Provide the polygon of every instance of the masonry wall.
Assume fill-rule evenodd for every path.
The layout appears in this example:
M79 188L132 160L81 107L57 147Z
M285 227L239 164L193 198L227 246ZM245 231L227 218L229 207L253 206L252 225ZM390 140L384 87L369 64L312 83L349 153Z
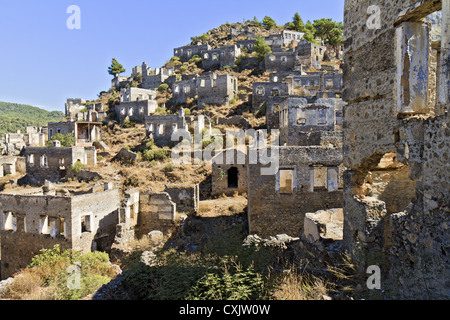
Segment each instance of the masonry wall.
M257 110L265 103L266 103L269 97L280 96L288 95L292 93L291 89L289 85L285 83L271 82L260 82L258 83L254 83L253 85L252 102L252 106L253 110Z
M237 94L238 88L238 80L236 77L227 75L219 75L214 74L204 77L199 77L197 81L198 105L199 109L203 108L205 104L210 105L229 105L229 101Z
M154 193L150 191L142 192L140 194L139 204L140 210L138 218L138 223L136 229L136 234L139 238L154 230L165 232L172 229L175 225L177 216L176 205L171 199L168 193Z
M297 64L297 54L294 52L272 52L266 54L265 59L265 69L268 71L293 71Z
M140 123L142 123L145 121L145 117L150 115L155 112L155 111L158 106L157 102L153 100L144 100L140 101L122 102L120 104L116 105L115 110L117 116L121 123L127 119Z
M156 145L160 147L170 146L170 145L178 143L180 141L172 141L172 134L177 131L181 132L185 132L187 128L185 117L178 114L176 115L160 115L150 116L146 117L145 121L146 125L146 133L149 138L153 138Z
M70 231L70 215L71 207L70 198L56 197L46 197L24 196L10 195L0 194L0 217L2 225L0 234L1 254L1 279L8 278L16 272L25 267L31 262L31 258L38 253L43 248L52 248L54 244L59 244L62 249L71 248L70 233L67 237L61 236L52 237L50 234L41 234L41 216L49 216L57 218L63 218L66 223L66 230ZM16 230L6 230L4 214L10 212L17 217Z
M173 202L176 204L177 212L180 213L193 214L199 211L199 184L192 185L180 184L167 184L165 187L164 192L168 193Z
M437 115L433 112L448 106L448 99L436 99L433 95L443 87L447 92L449 75L445 68L437 67L438 80L433 84L432 66L433 62L430 36L430 26L420 20L442 8L442 25L448 25L449 1L377 1L347 0L345 4L344 29L344 99L348 104L344 109L343 129L344 133L344 163L349 169L345 176L344 245L349 252L360 247L361 268L368 264L368 257L377 262L385 272L383 281L392 284L389 288L393 294L402 298L431 299L448 297L450 285L443 280L448 272L448 256L449 238L442 219L450 195L442 189L442 181L448 181L448 175L442 171L442 160L448 152L448 144L443 141L449 134L437 125L448 121L448 115ZM411 191L402 194L401 188L392 188L393 194L404 198L400 203L373 192L378 189L369 181L380 164L388 154L394 154L407 170L407 178L402 180L406 186L414 184L414 197ZM367 17L359 13L366 12L370 5L377 5L382 13L380 28L367 28ZM384 168L390 174L385 177L399 177L398 168ZM440 41L441 52L448 52L448 41ZM441 39L448 39L449 29L442 28ZM448 65L448 55L440 56L441 64ZM432 101L438 101L435 106Z
M343 206L342 175L343 171L341 150L332 148L316 147L280 147L280 168L294 170L294 191L290 194L280 193L280 181L279 172L275 175L261 175L261 164L248 164L248 213L250 233L262 236L272 236L285 233L292 236L301 236L303 229L303 224L305 213L330 208L338 208ZM338 185L336 190L329 191L325 188L319 189L314 189L314 177L311 172L314 166L321 166L334 168L338 175Z

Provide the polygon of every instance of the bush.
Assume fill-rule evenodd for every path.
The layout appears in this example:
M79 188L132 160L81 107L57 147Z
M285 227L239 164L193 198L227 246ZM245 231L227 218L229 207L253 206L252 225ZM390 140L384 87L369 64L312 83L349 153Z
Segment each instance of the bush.
M56 140L60 141L62 147L70 147L74 145L75 145L75 139L74 135L70 133L64 134L59 133L54 135L50 138L50 139L46 145L50 147L53 146L53 142Z
M166 149L153 149L151 150L145 150L142 154L143 160L147 161L151 161L150 162L154 160L157 161L162 161L169 157L169 151Z
M71 167L71 171L76 175L78 175L84 168L84 164L79 161L76 161Z
M78 300L96 291L100 286L109 282L117 275L110 263L108 254L101 252L91 252L84 254L80 251L69 249L62 251L59 245L55 245L52 249L42 249L39 254L34 257L28 267L22 271L26 279L33 279L33 291L37 292L41 291L46 292L45 296L49 298L60 300ZM31 288L19 282L14 285L13 294L14 298L29 297L31 293L36 297L36 293L29 292ZM80 287L70 289L68 285L72 279L70 277L75 273L68 273L69 267L79 268L80 274Z
M255 300L263 298L264 284L261 274L254 272L252 267L245 269L231 261L232 265L231 266L227 265L228 261L225 261L223 266L220 270L206 274L200 279L197 282L190 292L188 300Z
M158 87L158 91L163 92L167 91L167 90L169 87L169 85L164 83L162 84Z

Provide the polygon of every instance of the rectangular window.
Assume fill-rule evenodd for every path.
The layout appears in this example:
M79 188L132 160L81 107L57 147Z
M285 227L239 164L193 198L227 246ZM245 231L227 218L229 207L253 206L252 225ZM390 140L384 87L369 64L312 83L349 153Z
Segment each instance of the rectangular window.
M279 173L280 175L280 193L283 194L292 194L294 189L294 170L292 169L280 169Z
M91 216L90 215L86 215L81 217L81 233L88 232L92 232L91 220Z
M327 170L327 190L331 192L333 191L337 191L339 187L339 169L336 167L329 167Z
M327 167L313 167L313 186L314 190L319 190L326 189L327 185L327 178L328 172Z
M320 108L322 109L318 109L318 117L317 124L322 125L327 123L327 119L326 112L327 110L324 108Z
M397 75L397 107L398 113L426 113L429 111L428 102L429 62L429 29L426 23L420 22L412 22L408 21L401 24L396 31L396 38L397 46L396 53Z
M9 212L4 212L2 216L2 230L7 231L16 231L17 229L17 218L13 213Z

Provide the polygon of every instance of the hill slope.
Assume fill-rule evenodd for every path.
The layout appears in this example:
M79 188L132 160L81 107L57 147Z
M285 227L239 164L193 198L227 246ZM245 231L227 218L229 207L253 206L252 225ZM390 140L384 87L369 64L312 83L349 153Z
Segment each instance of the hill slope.
M12 133L18 130L25 131L26 126L46 126L48 122L57 121L61 121L64 115L61 111L49 111L36 107L32 106L6 102L0 102L0 136L8 132Z

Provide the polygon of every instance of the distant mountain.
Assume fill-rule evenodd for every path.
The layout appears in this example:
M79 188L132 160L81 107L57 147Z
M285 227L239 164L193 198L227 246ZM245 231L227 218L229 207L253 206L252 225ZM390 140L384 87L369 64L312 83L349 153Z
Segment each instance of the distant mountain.
M21 132L25 132L25 128L28 126L46 126L48 122L62 121L64 113L57 111L48 111L37 107L14 103L4 102L0 102L0 134L17 132L17 130L21 130Z

